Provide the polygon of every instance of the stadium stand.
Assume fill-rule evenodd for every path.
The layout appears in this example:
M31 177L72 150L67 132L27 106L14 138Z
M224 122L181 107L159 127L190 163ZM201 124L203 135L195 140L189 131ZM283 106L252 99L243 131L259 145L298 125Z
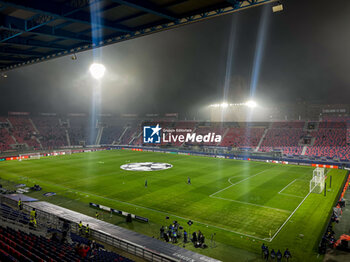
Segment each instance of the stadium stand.
M342 160L350 159L350 147L347 143L346 139L347 135L346 122L342 121L342 122L327 120L320 122L318 130L310 133L315 139L313 146L307 148L305 155L308 156L313 156L319 158L334 159L334 158Z
M302 147L300 144L300 140L308 133L302 129L304 128L305 122L299 121L291 122L278 122L272 123L272 126L268 130L260 146L259 151L264 152L269 152L275 150L280 150L286 155L300 155L302 152Z
M9 132L7 128L1 128L0 126L0 151L6 151L11 150L11 144L15 144L15 142Z
M123 131L124 133L120 141L120 144L125 145L127 145L137 143L137 140L138 142L140 138L139 136L141 131L141 127L135 123L132 123L128 126L127 126L125 131Z
M133 261L115 253L106 251L99 248L92 249L87 245L82 245L82 240L70 245L59 241L58 239L50 239L30 233L26 233L20 230L15 230L9 227L4 227L0 226L0 258L4 261L68 261L116 261L131 262ZM92 242L85 239L84 242L89 244Z
M40 144L37 139L36 137L38 134L33 125L28 117L22 117L20 116L14 117L13 116L8 118L9 123L10 121L11 127L9 128L10 134L14 136L18 144L26 144L26 145L35 149L39 149L40 148Z
M101 121L103 127L103 131L101 139L100 144L112 144L113 142L116 144L121 144L121 139L119 142L119 140L123 134L124 137L124 131L128 131L125 129L129 129L129 127L136 125L135 121L130 120L126 119L108 117L104 117ZM126 138L131 140L131 136L130 138L131 133L128 133Z
M257 147L260 140L264 132L264 128L260 128L238 127L233 127L235 128L230 128L229 130L224 137L222 142L221 142L220 146L231 147L250 148Z
M65 129L61 124L60 126L59 118L58 118L54 116L48 116L46 117L33 117L32 119L39 132L39 138L43 147L46 148L56 148L62 146L67 146L67 141Z
M103 117L94 131L93 143L122 145L143 145L143 138L141 134L141 126L144 121L155 121L165 128L169 128L177 130L186 129L204 135L209 132L222 135L222 143L210 142L207 146L221 146L227 148L237 148L247 150L257 150L263 152L281 151L285 156L302 156L313 159L333 159L341 161L350 160L350 148L347 142L348 133L347 128L350 122L350 117L328 117L321 122L317 122L314 129L309 129L306 121L285 121L259 124L231 123L218 124L209 122L187 121L132 119L112 117ZM91 136L88 132L89 118L85 116L71 116L66 119L55 116L11 116L7 117L0 117L0 152L15 150L18 145L25 145L33 149L53 149L69 145L67 138L67 131L71 146L90 144L88 140ZM201 145L197 143L184 143L177 141L170 145L177 147L184 146ZM187 135L186 131L176 131L176 135ZM309 138L310 142L306 144L302 143L304 138ZM161 146L169 146L167 142L162 142ZM100 139L96 139L96 135L100 135Z
M0 226L0 261L116 261L131 262L131 260L113 252L104 250L104 246L89 239L71 232L69 242L67 238L60 237L59 233L63 236L62 231L50 228L45 226L45 232L51 232L51 240L39 234L40 231L35 230L35 234L22 231L13 229L13 227L28 231L28 226L30 219L28 214L23 211L19 211L6 204L0 204L0 218L5 221L13 221L10 227ZM18 226L22 223L22 227Z
M68 129L70 140L71 145L78 145L86 143L87 141L88 133L87 135L88 119L87 117L80 116L76 116L78 117L71 117L68 119L69 123L69 127Z

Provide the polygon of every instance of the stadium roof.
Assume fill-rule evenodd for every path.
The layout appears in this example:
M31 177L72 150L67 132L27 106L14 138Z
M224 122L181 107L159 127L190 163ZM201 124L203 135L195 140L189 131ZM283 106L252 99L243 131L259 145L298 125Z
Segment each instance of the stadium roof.
M0 0L0 71L6 71L23 66L55 58L122 41L187 24L254 6L276 1L277 0L29 0Z

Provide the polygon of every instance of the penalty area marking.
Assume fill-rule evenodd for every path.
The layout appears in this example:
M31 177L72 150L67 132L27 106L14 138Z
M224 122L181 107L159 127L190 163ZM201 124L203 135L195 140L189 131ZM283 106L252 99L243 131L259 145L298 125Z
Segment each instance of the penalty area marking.
M247 180L265 172L269 170L274 168L275 167L268 169L264 170L246 178L234 183L231 182L231 178L242 176L240 175L234 176L229 178L228 181L231 185L224 188L210 195L209 196L209 197L227 201L229 201L243 204L255 206L264 208L276 210L277 211L290 213L291 211L286 210L282 209L275 208L267 206L256 204L248 202L239 201L237 200L219 197L215 196L217 194L225 190L243 182Z
M304 198L304 197L291 194L283 193L281 192L283 191L291 185L296 181L299 179L296 179L291 182L280 191L277 193L279 194L288 196L300 198Z
M250 176L244 179L239 181L240 182L233 183L229 180L232 178L233 178L233 177L229 178L228 181L231 185L224 188L208 196L211 197L212 197L217 194L231 187L241 183L251 178L256 176L269 170L271 169L267 169L267 170L262 171L252 176ZM235 177L237 176L233 176Z
M216 198L229 201L238 202L238 203L256 205L251 203L238 201L236 200L228 199L217 197L215 195L231 187L247 180L271 169L267 169L247 178L244 179L235 183L233 183L229 180L234 177L232 177L228 179L228 181L231 185L212 194L208 197L215 198ZM260 238L256 238L258 239L270 242L274 241L273 240L277 235L283 228L290 219L303 203L310 194L312 192L310 192L303 198L302 196L303 199L295 209L285 221L277 230L274 235L270 238L266 238L262 239ZM297 180L299 179L296 179L290 183L284 188L278 193L283 195L282 191ZM277 208L275 208L264 206L260 206L266 208L275 209ZM244 235L246 234L239 233L238 234ZM276 210L282 211L284 211L279 209L278 209ZM289 196L294 196L295 198L294 194ZM233 176L236 177L238 176Z

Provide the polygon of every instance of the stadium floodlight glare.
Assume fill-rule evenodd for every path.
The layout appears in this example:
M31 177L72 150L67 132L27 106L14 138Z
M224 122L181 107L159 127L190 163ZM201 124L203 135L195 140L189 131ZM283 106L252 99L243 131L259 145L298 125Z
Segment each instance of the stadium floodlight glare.
M101 79L104 75L106 69L104 65L102 64L96 63L92 63L89 69L89 70L93 78L94 77L96 79Z
M246 104L247 106L251 108L255 108L257 105L258 104L254 101L250 100L251 101L247 101Z
M222 103L221 104L222 109L223 108L227 108L228 107L228 103L224 102Z

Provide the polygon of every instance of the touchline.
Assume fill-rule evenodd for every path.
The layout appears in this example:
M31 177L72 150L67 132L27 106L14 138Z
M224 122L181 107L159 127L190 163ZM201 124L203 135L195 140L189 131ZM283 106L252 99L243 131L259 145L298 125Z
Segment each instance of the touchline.
M212 142L219 143L222 141L222 136L214 133L209 133L206 135L198 135L195 133L188 133L185 135L177 135L169 133L163 133L163 142L169 143L176 142L186 143L187 142L193 142L202 143L200 142L208 143Z

